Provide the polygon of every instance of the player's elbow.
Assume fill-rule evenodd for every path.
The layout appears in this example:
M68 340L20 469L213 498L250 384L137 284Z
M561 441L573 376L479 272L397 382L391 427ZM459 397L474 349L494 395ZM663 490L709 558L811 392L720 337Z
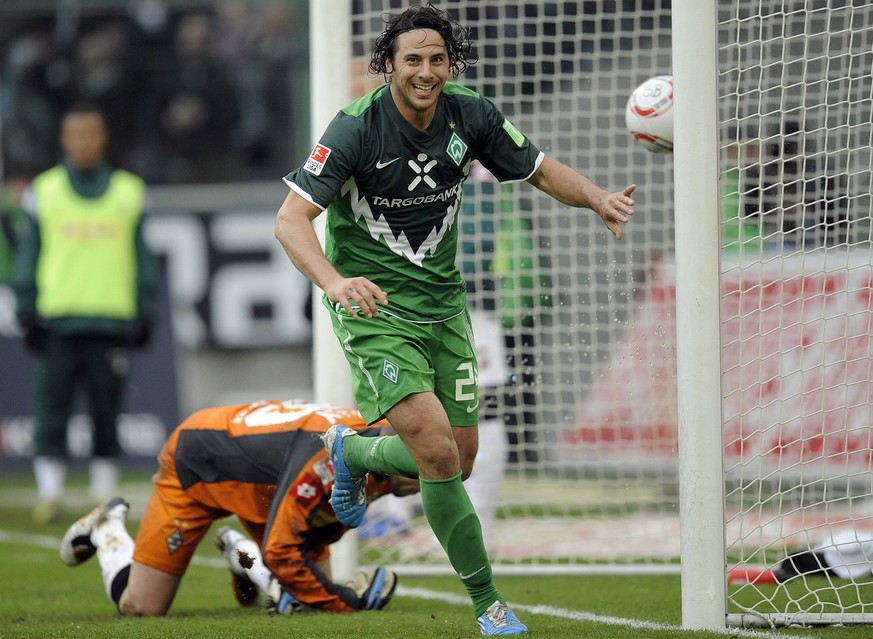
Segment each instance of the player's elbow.
M280 243L284 245L288 234L288 222L287 217L283 214L283 210L280 210L276 217L274 225L274 236Z

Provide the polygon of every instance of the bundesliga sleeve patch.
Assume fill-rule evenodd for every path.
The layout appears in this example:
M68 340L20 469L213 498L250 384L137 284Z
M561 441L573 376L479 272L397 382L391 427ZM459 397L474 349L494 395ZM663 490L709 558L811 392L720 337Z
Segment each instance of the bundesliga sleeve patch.
M331 149L320 144L316 144L308 159L305 163L303 169L317 176L320 175L324 167L331 152Z
M508 119L504 119L503 128L515 143L517 146L521 147L524 143L525 139L524 136Z

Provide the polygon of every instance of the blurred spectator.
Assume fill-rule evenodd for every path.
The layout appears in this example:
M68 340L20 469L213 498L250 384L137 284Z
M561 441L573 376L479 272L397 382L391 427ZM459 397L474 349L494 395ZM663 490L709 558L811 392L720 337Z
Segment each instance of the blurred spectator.
M236 95L222 66L212 52L211 41L213 34L212 18L204 13L193 13L183 16L175 30L172 53L152 77L151 94L155 100L154 119L159 164L153 168L158 181L169 183L192 183L229 181L242 172L232 151L232 141L239 122L239 111Z
M722 246L725 253L750 258L760 258L762 245L761 234L761 218L756 207L749 204L757 199L758 186L749 179L752 175L756 181L760 171L757 160L758 146L742 140L731 143L726 149L725 168L721 176L721 228Z
M146 40L158 38L168 29L170 17L167 3L163 0L130 0L127 4L127 14L133 23Z
M21 206L21 196L29 181L26 176L13 173L13 175L0 182L0 285L12 283L15 250L26 229L26 215Z
M108 157L125 166L130 166L128 155L137 136L137 108L141 99L140 90L142 80L137 68L130 59L130 35L128 27L120 21L112 21L101 25L85 34L78 41L75 47L72 71L72 98L86 100L97 105L105 115L109 130L110 145L107 151Z
M295 145L294 86L304 81L308 52L305 22L295 19L303 0L233 0L193 8L163 0L133 0L125 6L83 10L78 3L60 3L54 11L5 10L0 25L0 121L2 165L19 167L33 175L50 167L58 156L58 116L77 99L93 101L106 113L111 135L108 157L152 183L184 183L271 179L284 172Z
M57 120L60 111L58 90L49 83L49 70L53 55L52 41L48 31L41 29L35 29L12 37L3 56L0 77L0 113L3 137L4 166L16 166L34 174L50 166L56 158Z
M722 212L722 241L725 252L758 259L762 251L788 253L799 249L808 250L845 243L848 235L847 175L839 173L836 167L837 158L816 150L814 142L797 121L785 120L768 126L764 137L759 137L756 131L739 131L735 128L729 129L720 181Z
M253 7L251 3L238 0L227 0L219 5L215 41L215 49L228 73L240 106L240 119L235 144L245 160L252 177L260 179L273 179L274 167L287 161L290 147L291 79L291 64L295 24L293 10L286 2L274 1Z
M78 104L65 113L60 127L64 161L35 177L24 198L29 224L16 255L15 285L17 297L17 314L27 348L36 356L34 462L38 499L34 513L37 522L48 522L60 514L68 452L67 427L79 385L87 391L92 417L91 495L96 501L115 494L118 474L116 459L121 452L116 429L125 382L130 366L126 348L146 345L157 310L157 266L143 239L142 220L146 191L144 181L127 171L113 169L104 160L108 132L103 114L91 104Z

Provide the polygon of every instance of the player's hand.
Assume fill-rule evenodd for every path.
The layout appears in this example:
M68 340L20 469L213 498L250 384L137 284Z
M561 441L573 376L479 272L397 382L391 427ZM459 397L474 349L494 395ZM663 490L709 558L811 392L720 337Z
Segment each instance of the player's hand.
M152 327L150 323L140 320L133 323L128 336L128 342L131 347L136 348L142 348L146 346L150 343L152 335Z
M273 616L280 615L285 616L289 616L297 612L302 612L305 607L292 595L284 590L277 579L274 576L270 581L265 599L265 608L268 615Z
M324 290L329 300L334 303L339 303L353 318L357 318L359 311L365 318L372 318L379 314L377 304L388 305L387 295L375 284L366 278L362 277L341 278L325 286Z
M380 610L386 606L392 597L397 585L397 578L396 574L382 567L360 572L351 586L361 599L361 610Z
M607 192L597 204L595 209L603 221L610 232L618 239L622 239L622 233L620 225L628 222L630 216L635 213L634 207L635 203L631 196L637 187L632 184L625 188L623 191L611 193Z
M48 333L42 324L34 318L19 318L19 322L23 333L24 344L28 351L35 354L40 354L45 350L48 339Z

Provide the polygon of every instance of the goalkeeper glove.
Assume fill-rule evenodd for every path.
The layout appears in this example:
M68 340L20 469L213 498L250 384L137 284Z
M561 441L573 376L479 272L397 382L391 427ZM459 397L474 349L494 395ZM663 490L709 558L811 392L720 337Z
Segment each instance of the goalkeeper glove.
M271 616L281 615L285 616L289 616L296 612L303 612L304 606L294 596L284 590L277 579L274 576L270 581L265 599L265 606L267 614Z
M380 610L386 606L392 597L397 585L397 578L396 574L382 567L359 572L351 587L361 599L361 610Z

